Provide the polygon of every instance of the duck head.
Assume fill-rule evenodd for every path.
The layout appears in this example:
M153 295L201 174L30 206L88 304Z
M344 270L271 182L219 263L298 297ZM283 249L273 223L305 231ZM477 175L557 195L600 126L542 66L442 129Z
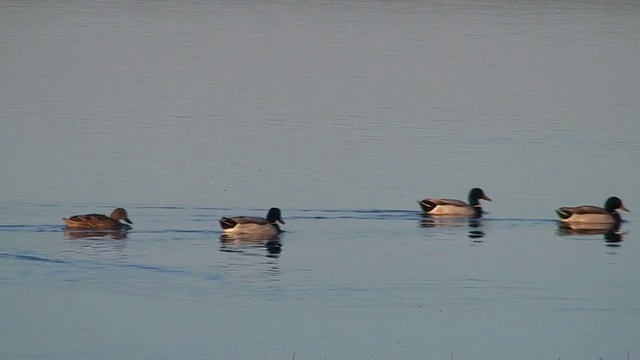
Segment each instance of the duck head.
M129 224L133 224L131 220L128 217L127 211L123 208L116 208L111 212L110 217L111 218L115 220L122 220Z
M276 222L280 222L281 224L285 224L285 223L281 216L281 210L278 208L270 208L267 214L267 221L268 221L273 224L276 224Z
M484 192L481 188L474 188L470 190L468 197L469 205L474 206L479 206L479 200L481 199L489 201L491 201L491 200Z

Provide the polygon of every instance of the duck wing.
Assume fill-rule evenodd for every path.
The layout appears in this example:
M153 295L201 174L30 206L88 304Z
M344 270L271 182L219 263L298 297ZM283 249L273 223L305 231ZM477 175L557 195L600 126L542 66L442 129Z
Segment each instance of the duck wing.
M266 219L258 217L249 217L244 216L240 217L237 217L233 219L239 224L243 224L241 225L248 224L265 225L270 223L266 220Z
M101 214L87 214L83 215L78 215L72 216L66 220L73 222L80 223L103 221L107 220L107 221L111 220L111 218L105 215Z
M250 224L261 225L265 225L270 224L266 219L258 217L239 216L230 218L223 217L220 221L222 223L236 225L245 225Z
M69 218L62 218L68 228L83 229L91 229L110 230L129 229L128 224L126 227L118 221L113 219L108 216L100 214L88 214L84 215L76 215Z
M559 211L578 215L593 214L600 214L605 215L610 214L605 209L600 207L588 205L581 205L583 206L571 207L564 207L559 209Z
M448 199L429 198L418 201L418 203L423 211L424 212L430 214L455 214L461 211L466 213L470 206L462 201L454 199Z
M468 204L463 201L455 199L425 199L430 202L431 202L436 205L441 205L456 206L465 207L469 206Z
M615 221L617 213L610 213L600 207L588 205L581 205L583 206L569 207L561 207L555 211L562 221L582 222L597 223L603 222L604 223Z

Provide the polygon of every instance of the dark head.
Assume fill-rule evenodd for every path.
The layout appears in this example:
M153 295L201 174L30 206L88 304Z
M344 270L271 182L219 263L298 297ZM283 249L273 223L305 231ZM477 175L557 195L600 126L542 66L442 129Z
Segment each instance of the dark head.
M115 220L122 220L129 224L133 224L131 220L128 217L128 215L125 209L121 208L116 208L111 212L110 217L111 218Z
M267 221L268 221L273 224L276 224L276 222L280 222L281 224L285 224L284 220L281 217L281 210L278 208L270 208L267 214Z
M604 207L607 212L612 213L613 213L618 209L629 212L631 211L625 207L622 202L620 198L613 196L614 197L609 197L606 201Z
M479 200L481 199L489 201L491 201L491 199L486 195L485 194L481 188L474 188L470 190L468 197L469 205L474 206L479 206Z

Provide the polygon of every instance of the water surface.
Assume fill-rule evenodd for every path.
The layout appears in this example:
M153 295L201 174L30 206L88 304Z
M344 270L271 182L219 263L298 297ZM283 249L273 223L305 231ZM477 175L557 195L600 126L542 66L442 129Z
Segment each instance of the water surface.
M140 358L269 359L586 359L623 359L637 356L640 283L637 213L640 209L637 191L640 123L638 119L640 7L635 2L365 1L176 2L95 1L58 3L10 1L0 3L0 205L0 257L2 300L0 354L4 358L88 359ZM558 230L552 209L564 205L601 204L610 195L619 195L631 210L618 234L566 234ZM282 208L287 230L275 243L222 241L215 219L231 215L264 216L271 205ZM432 221L421 216L415 200L428 196L463 198L471 187L481 186L492 199L482 220ZM92 234L86 238L63 230L61 217L80 213L107 212L118 205L127 208L135 227L127 234Z

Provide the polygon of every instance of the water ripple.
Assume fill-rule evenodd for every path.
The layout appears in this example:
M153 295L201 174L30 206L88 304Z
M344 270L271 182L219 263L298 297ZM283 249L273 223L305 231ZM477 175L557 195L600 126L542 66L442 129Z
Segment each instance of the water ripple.
M18 260L25 261L32 261L56 264L62 264L77 267L89 268L94 269L98 268L103 269L111 268L130 269L135 269L165 274L184 274L188 272L185 270L154 265L139 264L117 263L107 262L85 261L76 260L72 261L46 257L37 255L27 254L0 253L0 259Z
M63 260L59 259L55 259L42 257L33 255L19 254L0 253L0 258L5 259L19 260L34 261L59 264L67 264L67 262Z

